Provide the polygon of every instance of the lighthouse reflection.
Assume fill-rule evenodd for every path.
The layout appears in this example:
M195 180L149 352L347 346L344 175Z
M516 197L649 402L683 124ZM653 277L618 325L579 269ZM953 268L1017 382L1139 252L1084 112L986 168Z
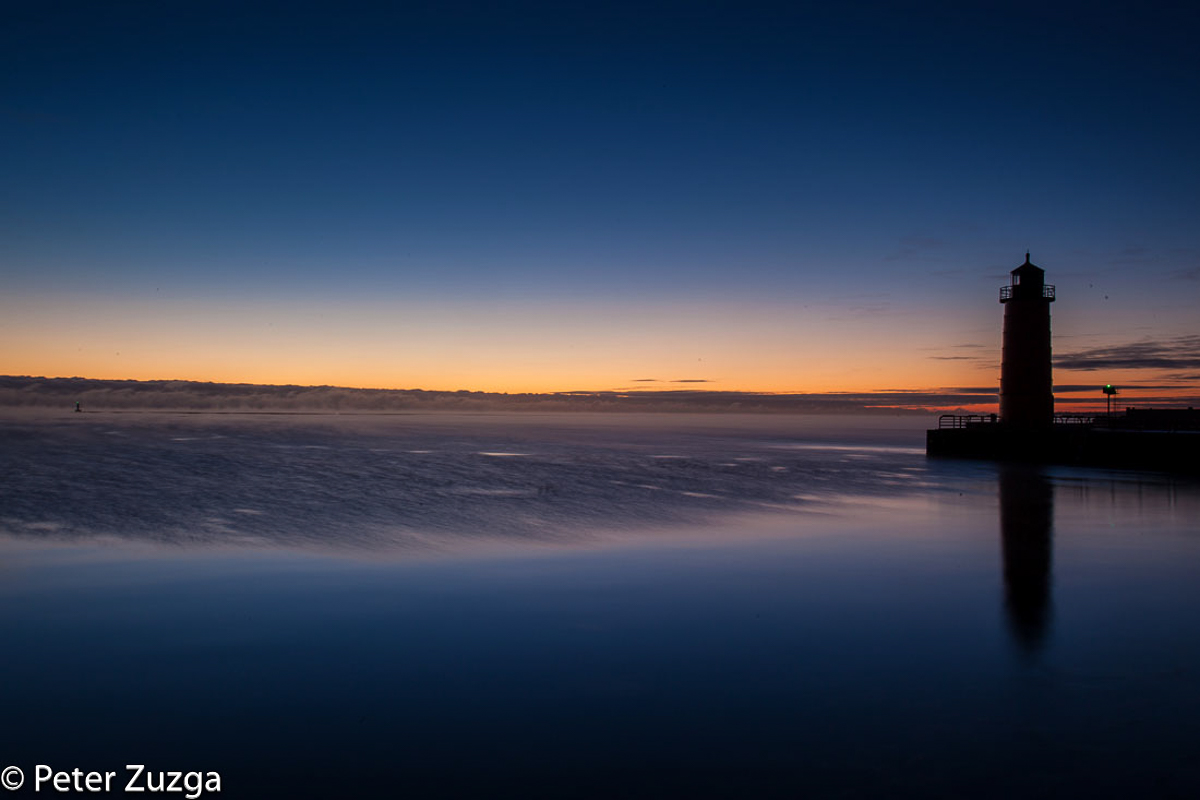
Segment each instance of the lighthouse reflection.
M1049 479L1036 467L1015 465L1001 467L999 478L999 499L1006 614L1010 631L1016 645L1026 653L1035 653L1045 644L1049 634L1051 611L1053 508L1053 488Z

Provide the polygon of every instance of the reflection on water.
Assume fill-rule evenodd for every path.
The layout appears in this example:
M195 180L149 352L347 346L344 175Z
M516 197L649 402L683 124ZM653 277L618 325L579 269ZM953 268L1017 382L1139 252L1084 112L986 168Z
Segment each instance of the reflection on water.
M1194 753L1200 734L1200 539L1200 489L1166 477L1086 470L1000 468L990 463L928 461L916 446L921 430L838 433L828 422L631 419L310 421L96 419L0 428L0 639L5 644L0 763L120 770L125 763L222 771L224 797L886 797L953 798L1195 796L1200 784ZM591 547L597 527L623 530L612 546ZM484 540L525 543L496 552L478 544Z
M1002 545L1005 604L1009 626L1015 641L1026 652L1038 651L1045 642L1049 630L1051 614L1054 491L1052 483L1039 468L1025 465L1005 465L1000 468L998 477L1000 526Z

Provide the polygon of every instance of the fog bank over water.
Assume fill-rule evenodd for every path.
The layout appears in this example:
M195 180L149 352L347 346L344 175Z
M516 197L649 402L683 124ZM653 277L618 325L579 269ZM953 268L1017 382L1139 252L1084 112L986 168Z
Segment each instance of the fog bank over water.
M923 413L926 409L994 402L996 390L987 388L961 388L933 391L899 391L860 393L809 393L775 394L694 390L615 390L509 394L468 391L428 391L417 389L372 389L324 386L234 384L176 380L142 381L0 376L0 407L70 408L79 401L85 409L167 409L221 411L374 412L426 410L431 411L648 411L826 413Z

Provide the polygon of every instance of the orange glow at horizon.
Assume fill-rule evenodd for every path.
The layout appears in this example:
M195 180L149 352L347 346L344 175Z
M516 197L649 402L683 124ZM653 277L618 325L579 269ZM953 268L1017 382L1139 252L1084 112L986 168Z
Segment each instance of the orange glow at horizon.
M324 310L231 304L217 309L188 304L163 307L86 299L48 309L25 305L9 309L9 349L0 364L2 373L146 380L171 379L239 383L325 385L371 388L529 392L690 389L786 393L859 392L979 383L972 370L954 362L931 361L923 355L934 343L918 333L898 336L878 320L853 320L845 325L819 317L803 318L786 309L715 309L710 306L659 308L458 307L449 312L362 306Z
M37 297L1 300L6 346L0 357L0 374L142 380L176 380L362 388L537 393L584 391L706 390L796 394L953 391L957 387L999 387L999 317L993 334L966 310L957 317L913 308L901 313L799 313L787 305L690 304L532 305L470 303L397 306L374 303L161 302L154 298L83 298L44 300ZM1096 396L1065 392L1056 399L1057 411L1093 411L1104 408L1100 385L1134 386L1155 378L1148 371L1056 372L1056 384L1097 384ZM1139 396L1182 396L1190 387L1122 391L1115 403L1137 405ZM977 402L934 409L992 413L996 395L980 395Z

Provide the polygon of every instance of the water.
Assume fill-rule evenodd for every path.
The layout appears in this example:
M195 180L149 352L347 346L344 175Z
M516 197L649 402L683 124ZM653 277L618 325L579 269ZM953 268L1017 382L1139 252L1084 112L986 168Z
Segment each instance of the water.
M1031 469L925 459L922 419L668 415L405 415L369 417L142 414L10 415L0 427L0 629L4 644L0 764L120 772L132 762L163 770L219 771L223 796L598 797L1043 797L1194 796L1200 784L1194 753L1200 742L1200 486L1164 475L1075 469Z

